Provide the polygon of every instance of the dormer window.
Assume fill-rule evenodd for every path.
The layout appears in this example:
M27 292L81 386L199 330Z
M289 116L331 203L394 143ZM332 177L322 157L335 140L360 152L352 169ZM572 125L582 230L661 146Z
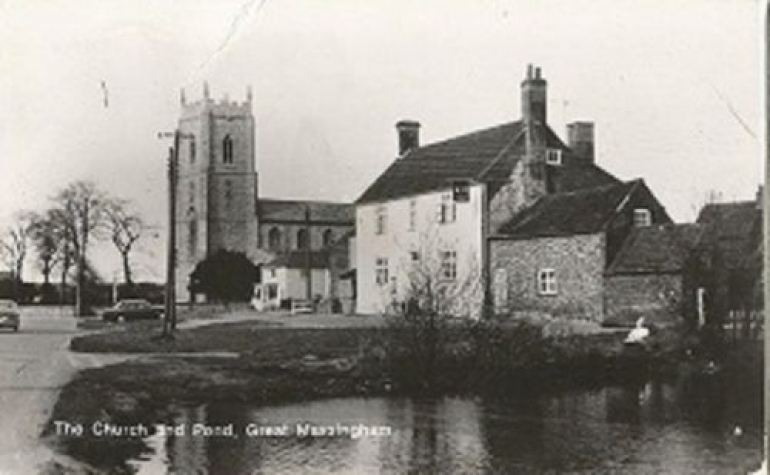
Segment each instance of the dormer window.
M651 225L652 223L650 210L642 208L634 209L634 218L633 216L634 223L634 227L646 227Z
M452 187L453 200L456 202L462 202L462 203L470 201L470 187L468 181L454 181Z
M558 166L562 164L562 149L546 149L546 164L551 165Z

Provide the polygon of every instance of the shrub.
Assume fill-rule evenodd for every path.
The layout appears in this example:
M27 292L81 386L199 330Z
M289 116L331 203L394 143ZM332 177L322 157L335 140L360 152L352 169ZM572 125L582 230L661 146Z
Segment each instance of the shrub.
M242 253L224 250L220 250L198 263L191 275L191 281L190 290L194 293L204 293L209 300L225 302L240 302L247 301L252 297L254 283L258 282L258 268Z

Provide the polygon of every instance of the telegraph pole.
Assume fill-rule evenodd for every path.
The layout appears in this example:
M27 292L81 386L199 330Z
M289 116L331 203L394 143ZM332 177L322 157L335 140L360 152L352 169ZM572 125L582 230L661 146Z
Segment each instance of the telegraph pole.
M169 151L169 156L167 161L168 171L168 202L167 269L165 295L165 314L163 328L163 337L171 337L175 324L175 312L176 308L175 303L176 298L175 296L176 226L176 147L172 147ZM177 143L176 132L174 142Z
M168 174L168 232L167 255L167 269L165 295L165 313L163 325L163 337L172 338L173 332L176 328L176 297L175 293L176 283L176 198L177 192L179 148L182 135L177 128L173 133L159 133L157 138L173 137L173 145L169 150L169 156L167 160Z
M312 283L312 265L311 242L312 242L310 226L310 208L308 204L305 207L305 217L304 215L306 237L305 250L306 284L306 298L309 304L313 306Z

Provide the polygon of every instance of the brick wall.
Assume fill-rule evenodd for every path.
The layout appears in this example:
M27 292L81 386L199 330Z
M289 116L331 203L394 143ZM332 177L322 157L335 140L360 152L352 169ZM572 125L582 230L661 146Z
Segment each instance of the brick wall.
M490 244L491 276L501 276L497 269L504 269L507 283L507 303L502 310L511 313L530 311L544 312L557 317L601 321L603 314L603 281L605 240L602 234L562 237L548 237L523 240L493 240ZM555 269L558 289L556 295L540 295L537 286L537 272L546 268ZM500 280L493 277L491 293L496 293L495 285L500 285Z
M608 323L633 326L639 317L644 317L646 323L654 323L658 325L668 325L681 321L684 301L684 290L682 276L677 274L644 274L640 275L616 275L607 277L605 283L606 292L605 297L606 319Z

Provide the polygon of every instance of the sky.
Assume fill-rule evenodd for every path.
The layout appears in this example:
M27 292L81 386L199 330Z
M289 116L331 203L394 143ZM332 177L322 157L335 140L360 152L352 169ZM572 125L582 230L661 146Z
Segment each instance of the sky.
M401 119L420 120L423 144L520 118L520 82L529 63L539 66L548 82L549 125L564 138L565 123L588 119L596 124L596 162L621 179L643 178L677 222L692 220L709 192L718 192L725 200L752 199L762 176L762 82L761 17L757 0L339 0L0 0L0 221L7 224L18 209L45 209L56 190L77 179L91 179L112 193L130 200L157 229L148 234L136 256L136 278L159 281L163 275L165 191L165 160L170 143L156 134L173 130L178 119L180 88L185 88L188 101L200 99L203 81L209 81L212 97L245 100L247 86L253 87L260 195L270 197L353 201L394 160L397 150L395 123ZM105 243L93 254L104 279L113 279L119 266L119 254ZM36 269L30 260L27 276Z

